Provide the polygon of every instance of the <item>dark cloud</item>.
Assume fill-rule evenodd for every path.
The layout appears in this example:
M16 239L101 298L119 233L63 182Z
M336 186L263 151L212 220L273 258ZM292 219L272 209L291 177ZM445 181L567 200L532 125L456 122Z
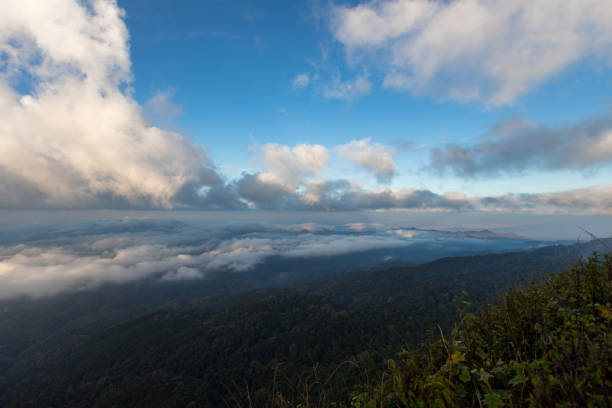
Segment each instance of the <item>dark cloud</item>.
M429 190L383 188L376 190L365 190L344 179L311 181L300 189L290 190L286 186L270 181L264 181L256 175L244 173L242 178L236 183L236 191L243 200L247 200L257 208L276 210L348 211L375 210L391 210L396 209L426 211L528 211L544 213L576 211L580 213L607 214L612 213L612 184L552 193L530 194L508 194L497 196L470 197L457 193L438 194Z
M555 193L539 194L523 194L519 196L521 201L527 203L531 203L536 207L548 209L558 209L567 212L576 212L606 214L612 214L612 185L597 186Z
M198 209L213 209L217 210L224 209L245 209L247 206L240 198L233 185L229 184L219 184L209 187L205 187L201 184L196 182L189 182L184 185L177 193L174 200L178 207L183 207Z
M398 192L390 190L379 192L361 191L347 194L342 198L344 203L350 205L370 209L390 209L394 208L426 210L429 209L449 209L453 210L468 209L472 207L468 200L463 198L459 199L451 199L432 192L428 190L401 190Z
M465 146L447 143L446 147L431 149L431 165L440 174L451 173L461 177L494 176L507 173L519 173L531 169L566 169L590 171L612 163L612 113L563 127L552 128L515 119L495 125L477 144Z
M473 208L467 199L452 199L439 195L427 190L397 190L385 189L380 191L353 190L337 194L333 191L329 192L322 196L319 206L324 208L342 211L368 210L383 209L405 209L430 210L441 209L456 210Z
M396 190L388 188L375 191L364 190L343 179L314 181L307 184L303 191L289 191L282 185L272 182L267 182L260 179L257 174L253 175L245 173L237 183L237 190L241 197L255 203L259 208L276 209L328 211L351 211L384 209L453 210L472 209L472 205L466 197L455 198L437 194L427 190L418 190L404 189Z
M236 182L236 189L239 195L245 199L250 201L261 208L281 208L287 205L286 201L292 201L293 193L285 186L275 182L267 182L260 179L259 173L253 174L243 173L242 178Z
M395 150L396 149L399 152L406 152L410 151L419 150L423 148L425 146L417 144L409 140L401 139L396 139L391 142L391 144Z
M24 208L24 203L26 208L43 208L45 205L44 195L38 189L31 185L22 177L0 166L0 197L0 208Z
M478 209L488 210L514 212L514 211L540 213L562 213L595 214L608 215L612 214L612 185L602 185L578 189L549 193L515 194L509 194L493 197L484 197L472 200Z

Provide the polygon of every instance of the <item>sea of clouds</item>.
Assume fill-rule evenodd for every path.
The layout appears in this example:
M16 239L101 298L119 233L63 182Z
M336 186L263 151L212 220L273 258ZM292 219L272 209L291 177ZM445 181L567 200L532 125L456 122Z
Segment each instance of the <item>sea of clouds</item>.
M431 258L444 254L508 250L538 246L538 241L526 239L501 230L497 232L433 227L423 223L417 228L410 225L411 219L359 216L353 213L317 217L297 213L289 215L275 212L245 213L192 212L178 213L109 212L99 213L83 212L81 217L72 213L25 213L14 216L12 220L3 219L4 228L0 231L0 300L25 295L37 297L96 287L106 282L123 283L149 278L165 281L205 279L210 272L247 273L271 258L306 262L314 258L328 258L379 250L381 265L392 260L410 263L421 259L429 250ZM360 267L348 260L344 268Z

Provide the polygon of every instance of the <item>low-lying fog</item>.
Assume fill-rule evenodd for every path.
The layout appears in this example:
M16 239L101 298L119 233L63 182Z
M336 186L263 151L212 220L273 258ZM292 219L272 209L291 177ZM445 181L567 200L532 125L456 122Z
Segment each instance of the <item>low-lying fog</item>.
M586 229L595 234L610 230L610 221L602 217L538 216L487 214L427 213L403 212L316 213L242 212L144 212L140 211L26 212L7 211L0 214L4 226L0 232L0 300L25 295L36 297L95 287L106 282L127 282L147 278L165 281L204 279L213 272L246 273L258 268L275 268L300 273L324 272L424 262L446 256L533 248L564 240L568 242L589 238L580 228Z

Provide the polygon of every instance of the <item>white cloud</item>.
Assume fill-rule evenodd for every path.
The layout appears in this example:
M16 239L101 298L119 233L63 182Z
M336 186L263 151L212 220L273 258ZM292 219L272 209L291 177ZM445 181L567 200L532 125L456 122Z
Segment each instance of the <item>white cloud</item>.
M208 241L201 238L206 231L200 231L202 246L185 246L162 243L158 238L137 236L135 241L145 241L137 244L113 236L85 244L74 242L66 245L46 247L32 245L0 246L0 299L23 295L38 297L57 294L62 292L93 288L107 282L126 283L150 277L165 281L202 279L208 271L225 271L246 272L273 255L288 258L304 258L318 256L329 256L374 249L396 247L410 244L404 240L386 236L348 236L340 234L318 235L273 232L256 237L238 237L222 240L212 236ZM86 235L76 239L88 241ZM170 241L177 236L170 235Z
M358 5L352 8L346 7L340 7L335 10L337 20L335 30L335 34L338 39L349 46L379 46L389 40L406 34L418 28L422 21L431 17L439 8L437 3L429 1L394 1L372 2Z
M2 248L0 260L0 298L24 294L38 296L57 293L66 289L81 289L93 287L105 282L127 282L141 279L152 274L173 271L178 273L177 268L197 264L197 260L191 255L181 254L180 249L157 244L153 245L149 244L123 248L119 247L108 249L102 253L80 253L71 247L29 247L21 246L10 248ZM184 271L180 274L184 276Z
M337 147L336 149L342 158L353 163L359 167L363 168L371 172L379 182L390 182L396 172L396 167L393 155L393 149L384 146L378 143L371 143L371 137L366 139L354 140L346 144Z
M367 75L361 75L353 80L342 81L337 78L323 89L323 97L330 99L341 99L352 100L357 99L371 92L372 85Z
M265 167L265 171L254 174L244 173L242 178L236 182L237 192L245 199L262 206L277 206L284 197L291 197L295 195L298 189L312 177L319 176L329 163L329 152L325 146L301 144L294 147L269 143L262 146L257 160Z
M313 145L301 144L291 147L285 145L273 144L264 144L261 149L261 159L263 163L269 170L260 174L262 180L270 181L274 181L286 186L291 189L295 189L305 179L309 177L318 175L327 167L329 160L329 152L325 147L317 144Z
M172 101L172 97L175 91L169 90L157 92L143 104L144 109L156 125L163 126L172 126L174 121L182 115L183 109Z
M302 73L295 76L292 82L292 88L295 89L303 89L307 87L310 83L310 76L306 73Z
M361 52L370 54L386 75L384 86L418 92L441 92L451 98L462 100L480 99L492 104L510 103L536 85L583 59L594 57L607 64L612 63L612 10L609 0L457 0L453 1L429 0L384 0L369 2L352 7L334 7L332 23L335 38L344 44L352 58Z
M128 31L122 19L124 14L114 0L91 0L85 4L76 0L5 0L0 3L0 145L0 191L11 191L10 195L0 195L0 207L31 207L46 206L59 207L104 206L117 201L137 206L172 206L176 194L189 182L207 184L220 182L212 163L205 151L180 134L149 126L144 119L140 107L124 89L131 79ZM24 93L16 86L22 81L28 84L30 89ZM159 95L158 102L163 102L163 95Z
M203 274L200 270L196 268L192 268L181 266L176 270L172 270L164 274L161 278L161 280L168 281L176 281L196 279L203 278Z
M401 238L411 239L417 236L420 232L415 230L411 230L397 229L398 230L393 230L389 232L392 233L396 235L403 237Z

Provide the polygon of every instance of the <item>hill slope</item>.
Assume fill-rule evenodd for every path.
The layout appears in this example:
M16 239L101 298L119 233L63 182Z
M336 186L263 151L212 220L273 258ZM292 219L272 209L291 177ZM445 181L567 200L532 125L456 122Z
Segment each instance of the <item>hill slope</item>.
M550 247L530 252L449 258L418 266L348 273L304 282L291 291L266 289L224 298L191 298L189 308L171 308L134 319L98 333L87 334L80 330L70 335L70 341L58 341L54 336L14 357L9 369L0 374L0 406L184 406L190 403L194 406L268 406L272 398L277 402L307 400L319 406L333 400L349 405L354 384L364 383L362 398L370 398L367 385L384 370L384 359L405 347L411 349L427 338L427 333L440 327L446 331L457 321L459 304L453 299L467 289L475 306L482 305L522 279L541 279L549 274L562 271L568 260L578 256L579 247Z
M521 406L605 407L612 406L612 256L608 255L600 258L593 257L560 274L551 276L544 284L533 285L521 290L510 290L503 298L500 306L487 309L481 315L465 314L449 340L444 337L430 344L423 350L401 353L398 363L390 359L383 381L377 387L366 385L364 391L353 395L353 407L399 406L422 407L480 407Z

